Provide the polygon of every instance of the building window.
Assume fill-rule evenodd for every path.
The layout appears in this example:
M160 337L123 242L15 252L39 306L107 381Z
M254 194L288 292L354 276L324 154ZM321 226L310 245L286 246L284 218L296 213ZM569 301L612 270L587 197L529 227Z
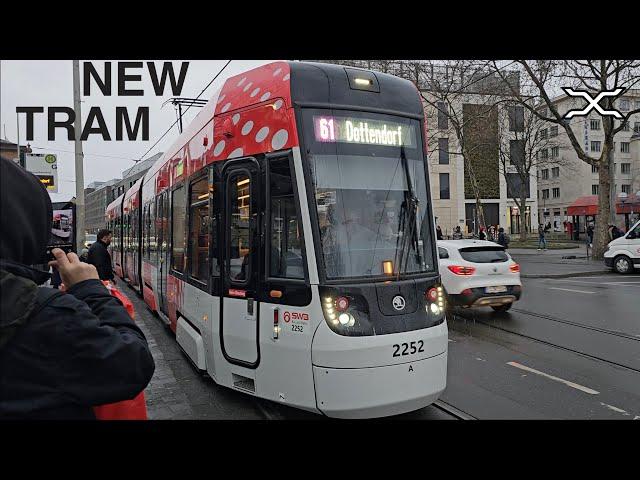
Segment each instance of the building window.
M543 117L547 117L548 113L548 109L545 107L546 108L541 108L539 112Z
M601 150L601 142L599 141L591 141L591 151L594 152L600 152Z
M628 142L621 142L621 153L629 153L630 151L630 143Z
M525 161L525 144L523 140L510 140L510 163L513 165L523 165Z
M560 196L560 188L558 187L554 187L553 190L553 198L559 198Z
M520 106L508 106L509 126L509 130L515 132L520 132L524 131L524 107Z
M631 164L629 163L621 163L621 173L624 174L630 174L631 172Z
M544 129L542 129L538 132L540 132L540 139L545 139L549 136L547 134L548 132L546 128Z
M559 167L553 167L552 170L552 177L554 178L558 178L559 176Z
M450 199L450 192L449 173L440 173L439 176L440 199Z
M622 111L629 111L630 109L630 101L627 99L620 99L619 104L619 109Z
M549 171L548 169L545 169L541 170L541 176L542 180L548 180L549 178Z
M634 109L640 109L640 99L636 99L635 101L635 105Z
M526 183L523 185L522 178L520 174L516 173L508 173L506 177L507 187L507 196L510 198L520 198L523 192L526 198L530 198L530 184L528 176ZM523 191L523 187L524 185L524 193Z
M592 174L593 173L598 173L598 167L595 165L591 165Z
M597 184L593 184L592 187L592 195L598 195L599 193L599 185Z
M550 137L554 137L558 136L558 127L556 124L555 126L551 126L549 130L550 134Z
M172 268L179 272L184 272L185 252L185 231L186 211L184 186L180 186L172 192Z
M289 161L288 157L271 160L269 164L270 199L270 234L271 240L269 273L271 277L303 279L304 275L302 252L302 230L296 210Z
M559 157L559 147L557 146L551 148L551 158L555 158Z
M634 133L639 134L640 134L640 122L634 122Z
M449 164L449 138L438 138L439 158L439 164Z
M549 199L549 189L543 189L542 192L542 199Z
M446 102L437 102L438 116L438 129L448 129L448 110Z
M600 120L598 119L591 119L590 122L590 130L600 130Z
M622 131L628 132L629 130L630 132L630 123L629 121L625 121L622 125Z
M621 188L622 193L630 194L631 192L631 185L629 184L623 184L622 183Z
M549 153L547 148L540 150L541 158L543 161L548 159L549 157Z
M191 277L207 284L209 267L209 221L210 217L209 206L209 189L207 176L205 176L192 183L191 188L189 212L189 272Z

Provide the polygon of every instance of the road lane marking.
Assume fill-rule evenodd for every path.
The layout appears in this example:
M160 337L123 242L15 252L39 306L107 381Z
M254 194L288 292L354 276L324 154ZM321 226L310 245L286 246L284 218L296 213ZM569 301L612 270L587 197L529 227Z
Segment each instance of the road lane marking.
M614 406L601 402L600 402L602 406L604 406L609 409L618 413L621 413L626 416L629 416L630 414L624 410Z
M594 395L599 394L599 392L589 388L570 381L559 378L540 371L515 362L507 362L507 364L516 368L530 372L565 384L573 388L584 392L590 394Z
M570 289L555 287L548 287L549 289L565 291L573 292L578 293L590 294L594 294L596 292L591 291L587 291L581 290Z
M633 285L640 285L640 281L630 281L608 282L585 281L575 280L557 280L553 279L557 282L572 283L577 283L597 286L598 285L620 285L624 286Z

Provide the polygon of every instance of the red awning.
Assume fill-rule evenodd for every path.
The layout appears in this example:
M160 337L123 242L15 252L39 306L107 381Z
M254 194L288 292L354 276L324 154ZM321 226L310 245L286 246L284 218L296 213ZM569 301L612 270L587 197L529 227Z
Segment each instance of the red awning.
M567 209L567 215L572 216L589 216L598 214L598 195L590 195L588 196L578 197ZM616 200L616 214L635 213L640 212L640 196L634 194L630 194L623 201L618 197Z
M591 195L587 196L580 197L573 202L567 209L567 215L572 216L589 216L598 214L598 195Z

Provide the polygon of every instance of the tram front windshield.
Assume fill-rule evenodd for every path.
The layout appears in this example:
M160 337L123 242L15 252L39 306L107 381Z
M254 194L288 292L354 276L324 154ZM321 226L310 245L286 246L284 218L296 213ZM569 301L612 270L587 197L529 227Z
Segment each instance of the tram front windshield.
M317 213L323 263L327 279L380 277L390 273L402 275L434 271L432 220L429 214L425 166L419 122L409 118L361 112L338 110L307 110L305 114L306 157L309 164Z

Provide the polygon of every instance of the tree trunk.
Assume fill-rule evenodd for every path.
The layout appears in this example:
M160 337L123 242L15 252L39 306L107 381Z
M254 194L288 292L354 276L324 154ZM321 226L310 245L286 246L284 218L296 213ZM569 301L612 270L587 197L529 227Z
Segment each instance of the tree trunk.
M593 250L592 254L594 259L602 259L606 247L609 242L608 229L609 221L611 213L611 167L609 161L602 161L598 167L599 178L598 214L596 220ZM613 141L604 143L603 159L609 159L609 154L613 148Z

